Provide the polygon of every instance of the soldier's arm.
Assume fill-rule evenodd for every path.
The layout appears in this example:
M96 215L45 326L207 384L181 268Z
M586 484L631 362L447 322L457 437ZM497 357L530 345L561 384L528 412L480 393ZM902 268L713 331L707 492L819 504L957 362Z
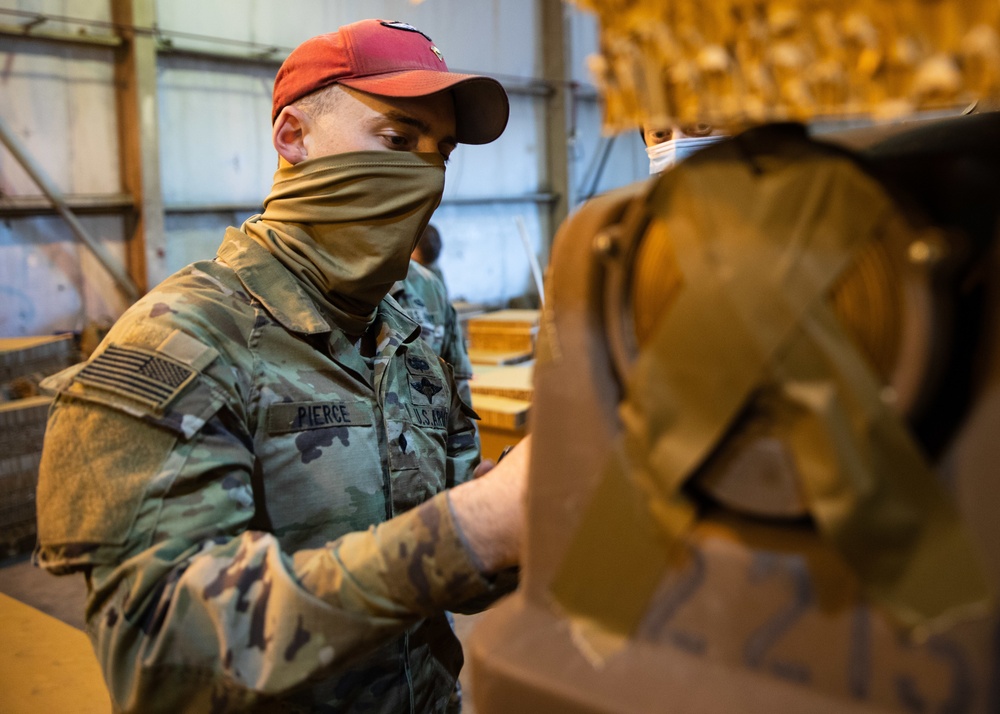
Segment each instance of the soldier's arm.
M498 465L482 460L478 432L465 427L460 429L457 439L454 425L449 437L448 484L456 486L450 490L452 511L462 538L480 570L493 575L491 592L450 608L455 612L467 614L480 612L517 587L519 581L518 558L523 521L523 504L529 459L530 439L526 438ZM452 410L453 423L472 424L467 404L456 392ZM452 444L462 444L461 448L453 449Z
M87 623L115 703L121 711L236 710L294 688L312 678L333 674L425 616L489 593L492 588L464 544L446 493L368 531L351 533L322 548L286 554L272 534L247 529L254 512L251 480L253 457L240 419L222 407L191 435L165 428L106 405L61 397L52 413L40 477L40 563L54 570L83 570L88 576ZM466 522L470 542L481 543L480 526ZM458 494L457 518L467 518L465 496ZM507 562L485 551L481 563Z
M451 505L461 533L483 572L494 573L518 565L524 517L524 498L530 453L530 435L523 438L500 462L481 477L451 490Z

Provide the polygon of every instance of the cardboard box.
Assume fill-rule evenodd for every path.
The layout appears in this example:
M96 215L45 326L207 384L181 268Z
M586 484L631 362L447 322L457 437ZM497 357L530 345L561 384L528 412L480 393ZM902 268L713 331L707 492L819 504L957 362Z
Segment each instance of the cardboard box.
M38 395L37 383L43 378L70 366L77 361L78 356L72 334L67 333L58 335L0 338L0 399L6 400L23 398Z
M534 355L532 350L494 350L470 348L468 354L471 363L475 366L479 365L492 366L503 366L519 364L526 362L532 359Z
M530 405L527 401L500 396L472 393L472 407L481 417L481 426L512 430L523 429L526 424Z
M473 368L473 376L469 383L472 395L492 395L530 402L533 394L533 362L523 364L498 367L481 372Z
M523 309L524 310L500 310L470 319L467 326L470 350L515 353L533 352L538 327L540 311Z

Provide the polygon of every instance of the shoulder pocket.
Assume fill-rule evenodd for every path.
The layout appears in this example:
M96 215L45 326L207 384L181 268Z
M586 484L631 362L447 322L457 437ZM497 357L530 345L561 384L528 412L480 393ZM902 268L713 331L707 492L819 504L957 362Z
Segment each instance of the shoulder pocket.
M180 443L189 441L226 402L221 391L199 373L218 356L216 351L176 331L154 349L114 342L88 362L65 370L44 381L44 387L57 393L48 423L39 473L37 504L39 554L47 567L66 568L80 567L117 558L117 548L125 544L141 508L158 481L177 471L170 458L181 451Z

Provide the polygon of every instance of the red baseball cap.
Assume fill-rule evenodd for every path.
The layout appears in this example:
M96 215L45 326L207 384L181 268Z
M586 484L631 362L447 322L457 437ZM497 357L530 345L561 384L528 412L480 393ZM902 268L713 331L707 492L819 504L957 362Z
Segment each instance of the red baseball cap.
M277 73L273 90L272 123L284 107L321 88L335 83L373 94L388 97L420 97L451 89L455 101L457 142L469 144L484 144L493 141L504 131L509 115L509 104L506 92L498 81L490 77L450 72L440 51L429 37L407 23L369 19L342 26L335 32L316 36L300 44L286 59Z

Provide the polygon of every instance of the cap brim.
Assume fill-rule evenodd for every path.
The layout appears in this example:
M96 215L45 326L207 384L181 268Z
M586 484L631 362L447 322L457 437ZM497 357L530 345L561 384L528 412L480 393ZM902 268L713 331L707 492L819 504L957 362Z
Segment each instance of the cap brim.
M380 75L339 80L338 83L364 92L387 97L421 97L448 90L452 90L455 100L456 126L456 138L459 143L478 145L492 142L503 133L509 117L509 104L506 92L497 80L483 76L424 70L404 70Z

